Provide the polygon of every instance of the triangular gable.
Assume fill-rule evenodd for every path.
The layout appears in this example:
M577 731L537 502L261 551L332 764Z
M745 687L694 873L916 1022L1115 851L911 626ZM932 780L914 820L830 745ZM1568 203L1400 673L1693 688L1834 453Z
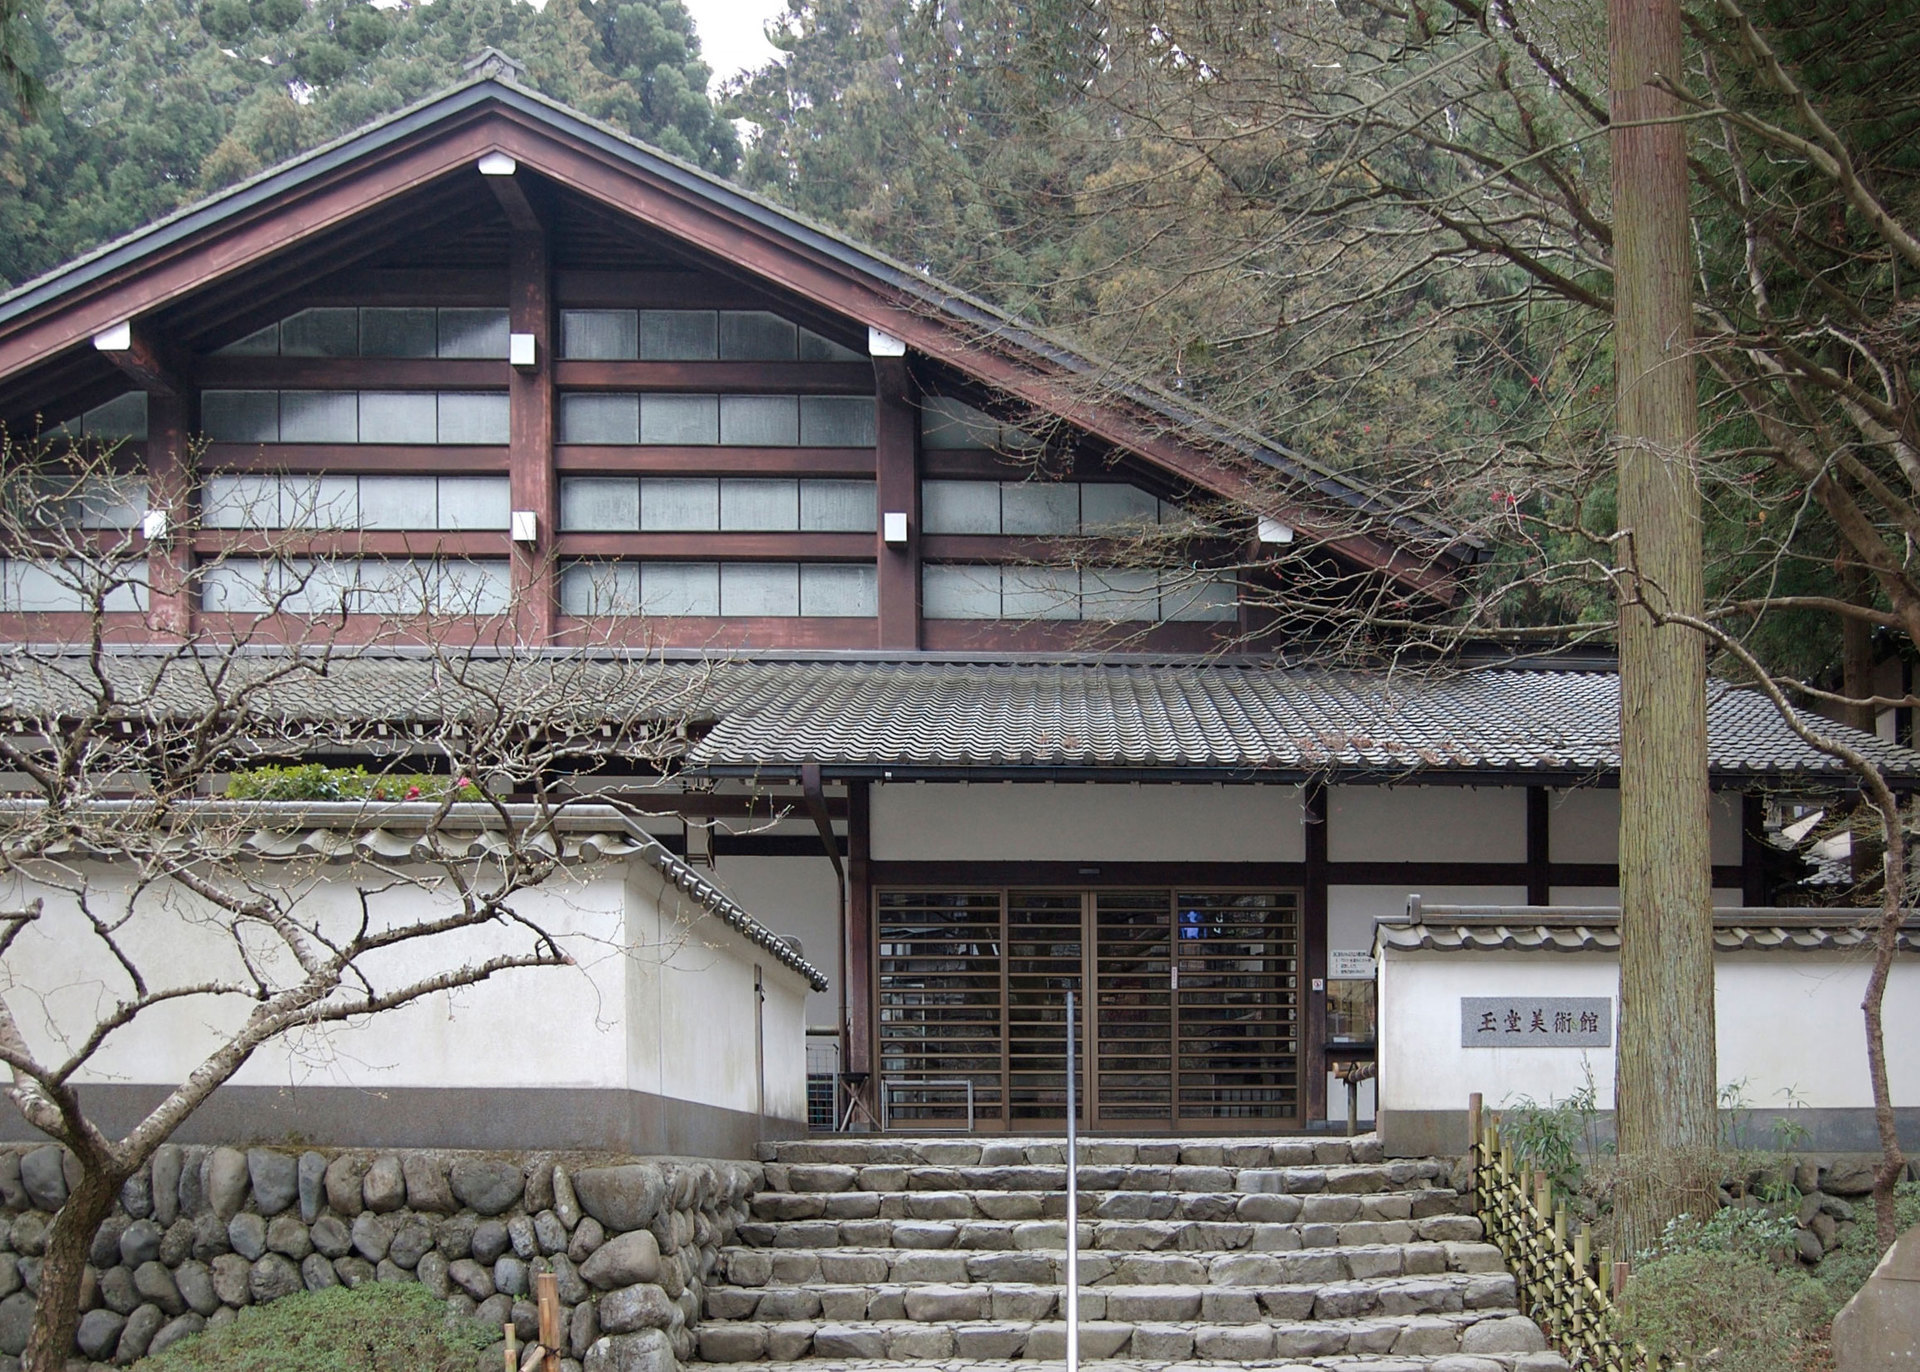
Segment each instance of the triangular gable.
M0 388L29 369L88 346L94 335L179 301L217 281L315 245L399 198L470 171L487 153L504 153L543 177L827 312L868 327L1012 400L1049 414L1203 491L1272 506L1275 485L1260 469L1278 472L1299 495L1268 512L1354 563L1383 570L1410 588L1450 600L1455 570L1477 551L1443 527L1398 514L1377 496L1316 468L1298 455L1156 394L1136 389L1103 404L1085 394L1100 365L993 308L508 80L491 77L466 83L183 210L0 298Z

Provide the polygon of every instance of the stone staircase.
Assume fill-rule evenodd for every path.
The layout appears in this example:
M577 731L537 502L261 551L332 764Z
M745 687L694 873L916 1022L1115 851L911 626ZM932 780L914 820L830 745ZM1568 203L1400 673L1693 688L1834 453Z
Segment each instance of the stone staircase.
M1090 1140L1082 1143L1079 1199L1081 1360L1130 1367L1256 1365L1372 1372L1557 1372L1567 1366L1515 1307L1516 1285L1451 1181L1449 1162L1384 1160L1373 1135L1354 1139ZM1006 1364L1024 1369L1064 1358L1065 1168L1059 1139L813 1139L768 1145L765 1188L708 1287L697 1343L700 1360L822 1372L823 1365Z

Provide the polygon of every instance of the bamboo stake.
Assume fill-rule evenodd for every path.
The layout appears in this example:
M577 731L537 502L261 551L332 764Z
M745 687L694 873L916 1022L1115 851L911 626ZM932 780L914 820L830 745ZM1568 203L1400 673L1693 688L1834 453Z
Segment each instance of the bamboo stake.
M536 1275L534 1284L538 1309L539 1339L545 1350L543 1372L560 1372L560 1304L557 1293L557 1275L551 1272L543 1272Z
M1470 1093L1468 1104L1468 1125L1469 1153L1472 1154L1482 1142L1482 1132L1483 1098L1481 1092Z
M519 1372L517 1355L518 1351L517 1335L515 1325L510 1321L504 1324L505 1345L503 1355L505 1372Z

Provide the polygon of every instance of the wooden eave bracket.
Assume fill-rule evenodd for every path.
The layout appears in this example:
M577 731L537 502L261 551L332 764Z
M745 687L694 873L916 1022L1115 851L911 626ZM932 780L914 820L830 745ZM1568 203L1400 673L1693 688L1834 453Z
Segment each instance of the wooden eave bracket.
M544 233L544 225L517 177L518 161L507 153L496 150L482 155L475 164L500 204L512 228L519 233Z
M131 321L124 321L92 336L94 349L125 373L139 388L148 392L177 397L187 395L188 387L183 378L184 371L157 345L136 329Z

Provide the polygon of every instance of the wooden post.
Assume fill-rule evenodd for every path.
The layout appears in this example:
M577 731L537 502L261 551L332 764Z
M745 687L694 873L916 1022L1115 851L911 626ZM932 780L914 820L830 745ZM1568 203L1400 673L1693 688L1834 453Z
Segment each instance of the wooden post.
M1303 835L1305 864L1303 902L1302 951L1307 979L1304 1007L1304 1032L1301 1037L1302 1071L1305 1087L1304 1120L1320 1120L1326 1117L1326 1085L1327 1067L1324 1056L1329 888L1329 804L1325 782L1309 782L1305 794Z
M876 539L879 648L916 650L920 645L920 591L919 402L906 357L874 357L876 392L876 500L882 527ZM885 543L885 517L889 512L906 514L906 543Z
M557 569L552 565L558 509L557 486L554 466L553 319L548 238L535 223L514 225L509 238L509 311L511 332L534 335L536 360L531 368L513 368L509 379L511 508L535 515L535 541L513 544L510 555L516 636L521 643L543 645L552 640L557 604Z
M1550 801L1548 789L1540 785L1526 788L1526 835L1527 901L1529 905L1544 906L1551 904L1550 871Z
M1468 1120L1469 1154L1478 1162L1483 1141L1483 1098L1481 1092L1470 1093L1468 1107Z
M194 630L194 599L190 582L194 559L188 532L195 520L189 509L188 432L189 428L188 397L174 392L150 392L147 448L148 508L165 512L168 522L167 537L148 547L149 617L152 627L161 634L187 636Z
M543 1272L536 1275L535 1286L539 1323L539 1339L545 1350L542 1372L560 1372L560 1304L557 1293L557 1276L551 1272Z

